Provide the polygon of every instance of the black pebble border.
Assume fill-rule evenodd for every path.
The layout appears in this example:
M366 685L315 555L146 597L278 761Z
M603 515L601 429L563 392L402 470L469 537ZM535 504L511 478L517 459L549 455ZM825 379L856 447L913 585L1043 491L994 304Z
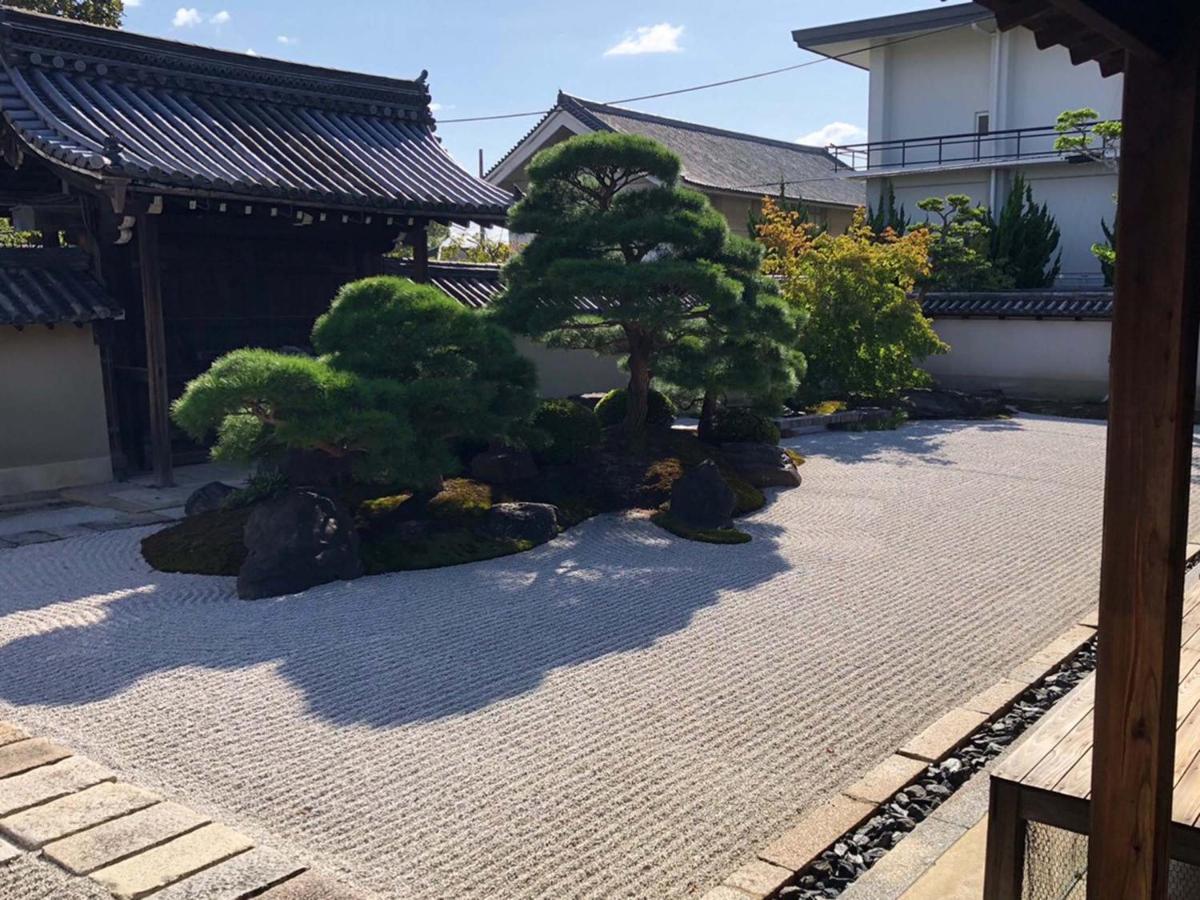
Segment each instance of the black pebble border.
M1051 673L1022 693L1009 711L997 719L981 726L952 754L930 766L917 781L893 795L867 822L842 836L834 845L798 874L791 884L780 889L775 895L780 900L824 900L837 897L972 777L1048 711L1079 682L1096 668L1096 641L1094 637Z

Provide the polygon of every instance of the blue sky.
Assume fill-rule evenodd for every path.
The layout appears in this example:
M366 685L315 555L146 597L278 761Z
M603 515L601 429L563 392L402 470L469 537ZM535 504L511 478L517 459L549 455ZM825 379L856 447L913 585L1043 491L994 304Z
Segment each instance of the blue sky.
M938 6L937 0L845 0L837 4L797 0L697 0L666 2L611 0L603 4L558 0L419 2L412 0L184 0L126 0L125 28L133 31L306 63L398 77L412 77L427 68L438 118L540 110L551 105L558 88L591 99L605 101L707 82L798 63L814 57L793 45L791 29ZM863 139L838 124L866 127L867 81L865 73L834 61L796 71L706 91L631 104L634 109L789 140L805 136L852 140ZM480 147L489 166L538 120L532 117L504 121L439 125L438 134L460 163L474 169Z

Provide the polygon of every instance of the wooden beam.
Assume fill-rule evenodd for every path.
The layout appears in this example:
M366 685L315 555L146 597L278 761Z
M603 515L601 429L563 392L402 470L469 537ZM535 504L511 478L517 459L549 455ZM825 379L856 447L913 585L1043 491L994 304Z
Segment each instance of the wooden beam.
M1180 14L1187 4L1155 3L1152 10L1126 0L1049 0L1050 4L1067 14L1088 30L1104 36L1131 53L1153 61L1163 62L1172 56L1176 46L1183 36L1185 21Z
M162 487L173 485L169 411L169 397L166 366L165 330L162 303L158 230L158 217L141 212L137 220L138 249L146 350L150 434L152 458L157 484Z
M1130 53L1125 68L1115 304L1111 346L1110 403L1105 483L1088 882L1089 899L1160 900L1166 896L1185 549L1192 450L1200 276L1200 48L1192 47L1185 58L1163 63Z
M429 262L427 226L424 220L419 220L408 235L413 248L413 281L424 283L429 282L429 275L428 268Z

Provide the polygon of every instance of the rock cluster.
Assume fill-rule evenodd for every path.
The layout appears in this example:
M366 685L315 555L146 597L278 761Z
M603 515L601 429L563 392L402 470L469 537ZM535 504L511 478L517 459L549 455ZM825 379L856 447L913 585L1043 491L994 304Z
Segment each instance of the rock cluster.
M706 460L679 478L672 487L670 506L671 515L679 522L687 527L698 530L714 530L732 527L732 516L736 503L735 495L722 476L718 467L712 460Z
M981 726L964 745L947 758L930 766L916 782L893 795L868 821L843 837L806 869L795 883L778 891L779 900L825 900L837 897L920 822L926 818L959 787L994 758L1096 667L1094 639L1050 675L1023 693L1009 712L992 723Z
M721 445L720 450L725 463L742 479L755 487L794 487L801 485L801 477L794 462L781 448L773 444L746 442L729 442Z
M969 394L957 391L938 389L913 389L902 395L900 405L911 420L934 419L969 419L992 418L1006 414L1010 411L1003 394L998 391L976 394Z

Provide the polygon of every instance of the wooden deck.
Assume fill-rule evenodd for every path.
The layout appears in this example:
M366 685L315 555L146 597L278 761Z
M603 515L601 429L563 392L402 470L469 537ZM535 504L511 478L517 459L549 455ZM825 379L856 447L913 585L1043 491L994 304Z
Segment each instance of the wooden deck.
M1095 675L1084 680L1045 717L1015 751L997 766L992 775L985 900L1016 900L1020 899L1026 822L1039 822L1080 833L1088 833L1092 770ZM1184 600L1175 755L1171 847L1171 856L1200 866L1200 582L1190 581Z

